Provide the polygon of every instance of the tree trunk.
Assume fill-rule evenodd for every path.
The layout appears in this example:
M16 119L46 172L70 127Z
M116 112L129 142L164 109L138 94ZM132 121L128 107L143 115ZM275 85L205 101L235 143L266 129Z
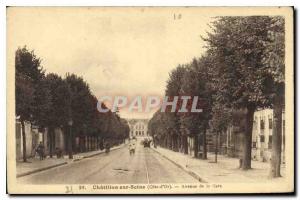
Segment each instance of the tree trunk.
M89 136L89 151L92 151L92 138L93 137Z
M198 158L198 136L196 133L194 136L194 157L197 158Z
M97 139L99 139L97 135L96 137L96 150L100 149L99 148L99 140Z
M173 151L178 152L178 147L177 138L178 138L177 134L174 134L172 138L173 144Z
M174 134L172 139L173 143L173 151L177 152L175 151L177 151L176 140L176 135Z
M55 153L56 143L56 138L55 129L53 129L52 140L53 141L52 144L53 153Z
M166 135L165 138L165 148L168 148L168 135Z
M167 149L170 149L170 136L168 134L166 138L167 138Z
M68 136L69 134L68 143L68 149L69 159L73 159L73 144L72 129L70 125L69 128L69 132Z
M203 142L202 140L203 144L203 152L202 159L207 159L207 149L206 134L206 129L205 127L203 134Z
M255 107L248 106L250 107L247 108L246 121L246 130L244 134L243 140L243 144L244 146L242 158L240 162L241 162L241 167L244 171L245 170L251 169L251 162L252 138L253 119L254 115Z
M185 135L183 135L183 144L184 150L184 154L188 154L188 145L187 136Z
M64 148L63 146L64 150L64 153L67 154L68 152L68 141L69 135L68 128L69 127L65 126L63 128L64 135L63 133L64 141Z
M54 133L53 134L54 130L53 127L49 127L48 131L49 145L49 155L51 159L53 156L53 141L54 143L53 139Z
M170 136L170 148L173 152L174 150L174 136L172 133Z
M215 138L215 163L217 163L218 147L219 145L218 144L219 134L217 131Z
M178 148L179 152L182 152L183 147L182 146L182 136L180 135L178 135L177 140Z
M280 96L276 96L278 97L275 97L274 108L274 120L272 140L272 149L271 164L270 177L273 178L277 177L281 177L280 170L281 160L282 140L282 102Z
M22 143L23 149L22 148L23 153L23 161L26 162L27 162L26 151L26 140L25 127L24 120L21 119L22 138L22 141L23 145Z

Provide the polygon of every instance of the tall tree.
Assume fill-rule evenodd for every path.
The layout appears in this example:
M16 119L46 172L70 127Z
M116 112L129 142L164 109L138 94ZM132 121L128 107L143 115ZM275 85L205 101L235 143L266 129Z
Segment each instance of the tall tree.
M219 139L221 134L225 132L229 125L230 125L232 117L231 114L231 110L227 108L222 104L219 104L216 100L214 104L213 103L212 114L211 125L212 129L215 134L215 162L217 162L218 149L219 143L218 145Z
M272 139L272 151L271 164L270 177L281 177L280 170L282 147L282 115L284 108L285 100L284 96L285 90L285 32L285 22L283 17L273 17L270 24L266 28L268 31L268 39L265 44L266 46L264 53L264 59L263 59L265 66L264 72L268 78L265 82L266 86L266 93L270 95L272 102L272 106L274 109L274 123Z
M171 149L178 151L179 149L179 143L182 143L182 146L184 153L187 153L187 136L183 133L180 132L180 113L178 113L178 108L173 112L167 112L170 110L167 110L166 115L167 119L166 123L167 127L170 131L166 134L168 134L171 141ZM180 65L178 67L173 70L169 73L169 78L167 82L165 93L165 95L172 99L176 96L179 96L181 88L183 81L184 74L186 70L184 66ZM180 106L180 102L176 105Z
M200 121L199 117L199 113L191 113L190 111L192 98L199 95L196 95L197 91L200 91L198 87L198 81L195 72L191 66L192 65L197 65L197 61L193 59L193 63L190 64L186 66L186 71L183 78L182 85L180 92L180 96L187 96L191 97L188 104L189 110L188 112L181 113L180 122L182 126L185 130L188 135L194 138L194 157L198 158L198 141Z
M198 158L198 154L199 138L201 132L203 136L203 140L206 140L205 136L206 134L206 130L208 126L208 122L210 118L211 106L211 93L208 82L207 77L207 68L204 56L200 60L195 59L188 66L183 79L183 82L180 94L182 96L190 96L191 98L189 105L190 109L195 96L198 98L197 109L201 108L203 112L195 113L190 111L182 114L181 121L182 124L194 138L194 156ZM206 141L202 142L205 146L204 151L203 158L206 159Z
M43 133L41 134L46 134L45 130L48 126L49 116L50 111L51 113L52 105L51 96L50 92L49 83L46 81L44 76L38 80L38 82L34 85L35 87L34 100L33 112L32 119L33 117L32 124L33 124L39 127L39 130ZM52 158L51 134L50 136L49 131L48 129L48 134L47 141L50 141L50 154Z
M263 16L252 16L250 17L221 17L212 23L212 30L205 39L208 43L208 49L214 53L216 59L214 66L215 77L219 78L218 99L221 103L229 105L235 109L246 109L247 113L246 118L247 124L244 136L244 140L243 144L244 148L243 154L241 158L242 165L242 169L251 169L251 149L253 121L253 116L254 112L258 107L262 108L268 106L268 97L263 93L264 89L264 81L267 78L263 72L264 68L263 59L263 52L265 48L265 41L267 41L268 33L265 27L270 24L271 18Z
M203 150L202 159L207 159L207 143L206 134L207 130L209 127L209 122L212 117L213 95L215 93L214 88L212 85L213 75L213 67L212 67L214 59L213 55L208 52L205 53L207 54L205 54L198 59L198 65L194 65L194 66L198 67L194 69L196 74L197 74L197 79L201 80L203 81L199 83L202 84L201 91L201 100L200 105L203 110L203 111L200 116L201 118L201 123L200 130L202 134L202 142Z
M43 70L40 64L41 62L39 58L37 58L33 51L30 51L25 47L20 48L16 51L15 60L15 84L16 106L16 115L19 116L22 128L22 132L23 150L22 148L23 154L23 161L25 162L27 161L26 154L26 140L25 125L25 121L32 121L33 111L34 105L35 85L40 79L43 75Z
M69 158L73 158L73 148L75 144L74 136L79 135L81 131L87 123L90 114L89 111L91 101L90 100L91 93L88 85L83 79L83 78L78 76L74 74L67 74L64 80L67 86L68 90L67 94L68 94L67 104L68 112L67 122L65 125L65 130L68 130L68 137L67 141L68 145Z
M55 136L54 129L60 127L66 123L67 115L67 103L68 95L67 87L65 83L61 77L56 74L51 73L43 77L39 83L37 87L36 98L35 114L35 118L37 125L41 127L48 128L49 152L51 158L54 152L55 144Z
M29 78L24 75L20 73L16 72L16 87L15 91L16 95L16 116L19 116L19 119L21 124L22 144L23 161L25 162L27 161L26 152L26 140L25 125L25 121L29 121L31 120L31 116L33 103L33 99L34 89L32 83Z

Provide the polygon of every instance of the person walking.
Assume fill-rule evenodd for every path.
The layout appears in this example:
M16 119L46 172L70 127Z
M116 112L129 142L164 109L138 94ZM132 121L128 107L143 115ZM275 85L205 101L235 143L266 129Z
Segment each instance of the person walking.
M105 145L105 153L108 154L110 150L110 143L107 141Z
M37 153L39 154L40 160L43 160L44 158L44 146L42 142L40 142L37 148Z
M135 149L136 147L135 140L131 140L129 144L129 148L128 146L129 150L130 156L135 154Z

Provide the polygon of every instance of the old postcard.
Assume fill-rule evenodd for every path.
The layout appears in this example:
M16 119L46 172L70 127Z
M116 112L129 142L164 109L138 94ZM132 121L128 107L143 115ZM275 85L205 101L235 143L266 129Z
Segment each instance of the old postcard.
M9 194L147 194L294 193L294 126L293 7L7 7L7 186Z

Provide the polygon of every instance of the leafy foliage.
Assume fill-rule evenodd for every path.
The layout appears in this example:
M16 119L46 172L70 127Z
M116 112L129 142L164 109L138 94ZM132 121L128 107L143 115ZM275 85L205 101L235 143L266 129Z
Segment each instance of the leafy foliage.
M41 66L41 60L37 58L33 51L29 51L24 47L16 51L16 58L15 62L16 68L16 116L20 116L20 119L29 121L35 124L41 128L50 128L67 127L70 119L73 121L73 130L74 134L79 136L86 135L99 136L112 139L123 140L129 136L129 125L115 113L110 112L106 113L99 113L97 109L97 98L91 92L88 84L80 77L74 74L67 74L64 79L56 74L52 73L45 75L45 72Z
M284 103L284 71L285 53L284 18L277 16L272 17L268 16L230 17L217 17L211 24L211 31L202 39L207 42L206 51L199 59L194 59L191 63L184 65L180 65L170 73L170 77L166 86L166 95L193 96L198 96L204 100L203 113L193 114L186 113L182 115L157 112L150 121L149 128L152 135L158 135L164 138L170 134L170 127L180 131L182 135L186 130L193 135L205 130L208 124L212 131L220 133L225 131L230 124L238 122L242 123L244 134L244 147L243 168L247 169L251 167L251 140L254 111L259 108L265 108L267 107L276 109ZM234 113L243 112L243 119L234 120ZM277 120L280 124L282 120Z

